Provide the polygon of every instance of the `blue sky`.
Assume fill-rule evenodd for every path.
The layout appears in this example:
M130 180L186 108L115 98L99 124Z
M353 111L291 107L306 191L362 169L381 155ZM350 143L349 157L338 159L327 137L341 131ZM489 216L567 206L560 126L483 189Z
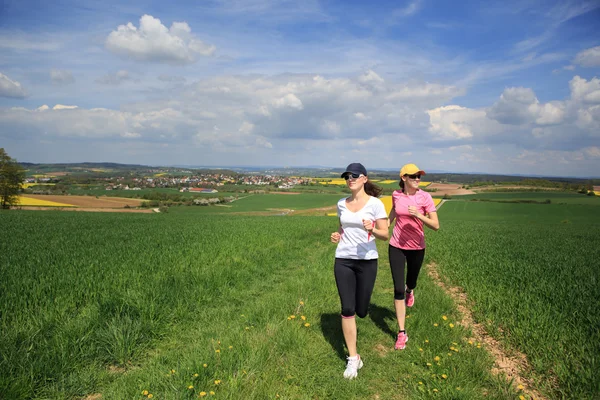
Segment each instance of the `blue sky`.
M53 1L5 0L0 5L0 146L20 162L111 162L162 165L243 166L315 166L341 167L358 160L369 169L398 168L411 161L424 169L454 172L523 173L559 176L600 176L600 0L592 1L380 1L291 1L259 0L154 2L150 1Z

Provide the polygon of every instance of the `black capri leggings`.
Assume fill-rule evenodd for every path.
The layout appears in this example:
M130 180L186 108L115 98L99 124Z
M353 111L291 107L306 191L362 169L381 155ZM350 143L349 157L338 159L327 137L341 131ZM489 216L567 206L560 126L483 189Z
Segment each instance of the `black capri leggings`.
M413 290L417 285L417 279L424 259L425 249L417 250L406 250L389 245L389 260L394 286L394 299L399 300L405 299L405 285L409 290ZM406 284L405 281L405 264L407 269L406 276Z
M368 313L370 300L373 290L377 273L378 259L366 260L335 258L334 273L342 308L341 315L347 318L354 317L355 314L363 319Z

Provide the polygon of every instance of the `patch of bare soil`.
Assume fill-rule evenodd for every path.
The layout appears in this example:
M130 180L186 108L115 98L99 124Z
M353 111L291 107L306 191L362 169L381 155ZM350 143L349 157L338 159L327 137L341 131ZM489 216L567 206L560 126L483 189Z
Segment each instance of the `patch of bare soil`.
M533 382L529 379L524 377L522 374L530 370L529 364L525 355L516 351L509 355L504 352L500 343L488 334L484 326L474 321L473 316L468 306L468 301L467 296L461 288L451 286L444 282L439 275L435 263L431 263L426 266L428 274L438 286L442 288L454 301L458 310L462 316L462 320L457 323L470 329L473 335L473 339L478 342L484 343L486 348L493 358L495 364L491 372L496 375L502 375L518 389L522 388L524 393L535 399L546 399L533 386Z
M124 208L101 208L79 207L50 207L28 206L20 206L12 208L15 208L26 210L58 211L68 211L91 212L107 212L130 213L150 213L155 212L151 209L136 209L132 208L128 209Z
M291 195L298 195L302 193L298 192L280 192L274 191L276 192L270 192L270 194L274 194Z
M315 216L322 216L327 214L328 213L332 213L337 212L337 205L332 205L334 206L329 206L325 207L308 209L302 210L294 210L289 214L292 215Z
M31 195L27 194L25 197L36 199L68 204L78 207L87 208L122 208L127 205L131 207L137 207L142 204L143 200L137 199L113 197L101 196L97 197L93 196L82 196L60 195Z
M456 196L474 194L477 192L467 189L463 189L460 184L455 184L435 183L435 182L426 187L426 189L436 189L436 191L430 194L437 196L443 195Z
M496 191L506 189L514 190L517 189L527 190L536 189L546 191L558 191L563 189L555 188L544 188L532 186L505 185L494 185L490 186L484 186L473 188L473 190L477 192Z

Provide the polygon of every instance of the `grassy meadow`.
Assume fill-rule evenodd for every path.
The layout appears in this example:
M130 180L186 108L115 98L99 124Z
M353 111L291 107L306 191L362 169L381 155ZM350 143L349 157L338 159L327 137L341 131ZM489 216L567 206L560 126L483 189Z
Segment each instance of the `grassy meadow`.
M339 302L332 271L335 247L327 240L338 224L334 217L274 217L213 214L204 210L226 207L174 207L166 214L80 213L14 210L0 213L0 223L8 240L0 241L0 399L70 399L98 395L108 399L274 398L291 399L337 398L428 399L516 399L526 394L490 372L493 361L485 346L472 340L471 332L457 323L460 317L451 299L424 273L420 277L416 304L409 312L407 327L410 339L405 351L393 351L395 327L392 280L387 259L387 243L380 242L380 268L369 317L359 321L359 350L366 364L356 381L342 379L345 364L339 314ZM440 208L441 231L427 233L428 247L426 263L434 262L444 279L465 289L475 315L507 348L527 354L533 370L525 372L548 398L594 398L600 391L594 376L600 355L598 272L600 215L595 205L517 204L451 200ZM340 195L309 196L256 195L233 203L230 211L255 211L333 205Z

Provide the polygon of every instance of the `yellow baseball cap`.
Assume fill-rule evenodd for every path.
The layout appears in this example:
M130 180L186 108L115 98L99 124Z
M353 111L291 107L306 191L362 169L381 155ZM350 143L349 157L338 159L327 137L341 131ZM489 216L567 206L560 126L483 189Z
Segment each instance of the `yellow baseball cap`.
M405 175L411 175L415 174L424 175L426 174L425 171L419 169L416 165L411 163L412 164L407 164L402 167L400 171L400 177L401 177Z

